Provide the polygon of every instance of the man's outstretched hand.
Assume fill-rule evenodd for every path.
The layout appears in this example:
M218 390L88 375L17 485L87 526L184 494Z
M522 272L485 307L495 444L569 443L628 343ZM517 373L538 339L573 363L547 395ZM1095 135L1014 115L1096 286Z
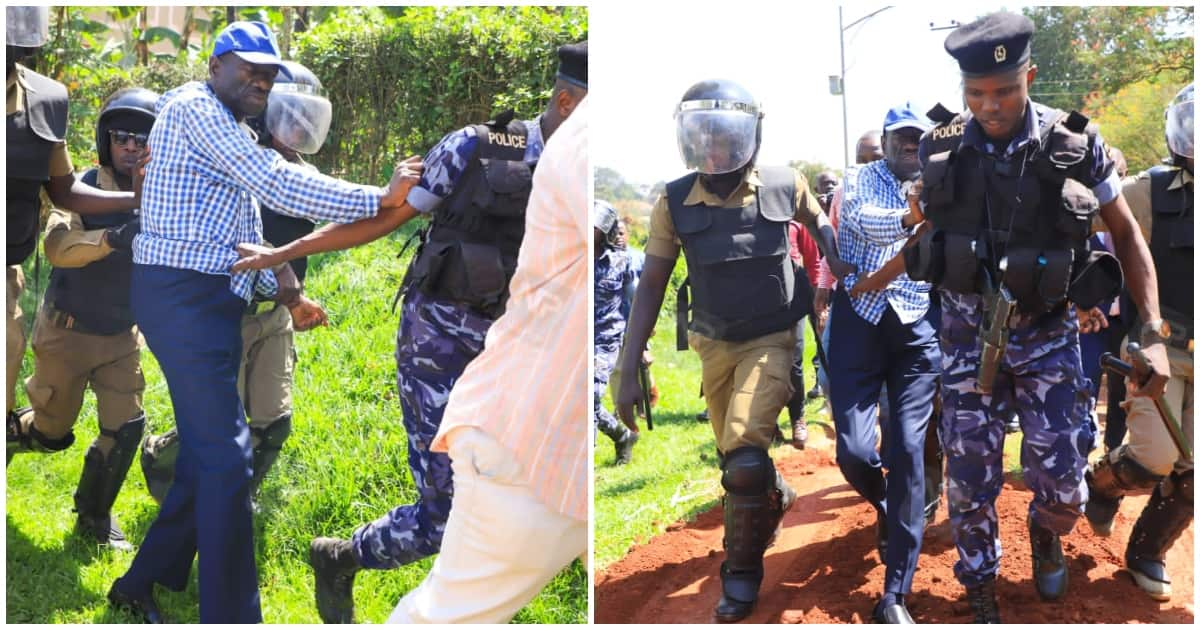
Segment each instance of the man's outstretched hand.
M384 196L380 203L381 207L397 207L404 204L409 191L420 180L420 176L423 170L423 164L419 156L411 156L397 165L385 190Z

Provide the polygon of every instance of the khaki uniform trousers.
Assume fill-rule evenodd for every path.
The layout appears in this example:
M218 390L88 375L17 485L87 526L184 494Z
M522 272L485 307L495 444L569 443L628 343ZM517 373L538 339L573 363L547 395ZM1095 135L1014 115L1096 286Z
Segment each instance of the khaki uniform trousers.
M6 411L11 411L14 406L15 388L17 377L21 367L26 343L22 322L22 311L19 305L19 300L24 287L23 271L20 265L9 265L6 272Z
M58 326L49 319L44 308L37 315L32 340L35 362L33 374L24 383L33 412L32 426L49 439L61 439L70 432L81 410L85 390L90 387L96 396L98 421L104 432L115 433L127 422L142 416L145 383L140 364L141 339L136 327L114 335L86 334ZM102 434L96 441L105 456L113 445L113 439Z
M1173 469L1184 470L1193 468L1193 462L1184 460L1172 441L1151 398L1130 395L1122 405L1127 411L1126 419L1128 430L1126 452L1145 468L1158 475L1168 475ZM1187 440L1194 441L1193 415L1194 401L1193 378L1193 358L1184 351L1174 348L1168 348L1169 367L1171 374L1164 397L1167 404L1181 424Z
M286 307L268 303L260 313L243 315L242 328L243 355L238 377L238 389L250 427L259 430L266 428L281 417L292 413L292 378L296 359L291 315ZM258 435L252 430L252 446L258 446Z
M745 341L737 342L716 340L696 333L688 333L689 344L699 355L702 366L702 384L711 423L719 449L723 454L747 445L769 451L779 415L792 394L790 372L795 346L795 327Z

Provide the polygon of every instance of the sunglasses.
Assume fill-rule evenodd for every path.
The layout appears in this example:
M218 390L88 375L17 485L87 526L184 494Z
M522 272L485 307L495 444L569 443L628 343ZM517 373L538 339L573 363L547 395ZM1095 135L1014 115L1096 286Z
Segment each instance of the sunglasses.
M137 133L119 130L110 130L109 132L111 137L117 144L122 145L126 144L131 139L133 139L136 147L140 149L146 147L148 140L148 133Z

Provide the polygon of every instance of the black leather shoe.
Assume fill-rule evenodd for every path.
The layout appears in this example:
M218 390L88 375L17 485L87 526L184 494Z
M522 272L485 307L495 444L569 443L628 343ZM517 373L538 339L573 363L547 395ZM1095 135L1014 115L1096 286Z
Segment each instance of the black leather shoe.
M114 607L126 610L141 618L143 623L160 624L165 622L162 615L151 593L135 595L122 590L121 579L117 579L113 584L107 596L110 603Z
M875 608L873 612L872 619L874 623L887 624L915 624L902 601L883 606L882 600Z
M1029 520L1029 528L1032 551L1033 576L1036 588L1041 598L1046 601L1054 601L1060 599L1065 594L1068 584L1068 570L1062 550L1060 537Z
M736 622L741 620L750 615L754 608L756 602L744 602L734 599L722 594L714 612L715 619L719 622L724 623Z

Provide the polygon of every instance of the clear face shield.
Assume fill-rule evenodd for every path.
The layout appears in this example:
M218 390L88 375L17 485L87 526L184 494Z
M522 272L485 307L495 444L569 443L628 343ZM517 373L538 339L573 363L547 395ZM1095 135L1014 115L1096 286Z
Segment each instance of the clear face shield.
M320 87L294 83L278 83L271 89L266 112L266 125L272 137L285 146L300 153L307 154L316 153L324 143L330 127L333 108Z
M1166 111L1165 133L1168 146L1172 153L1185 158L1194 158L1194 85L1190 85L1182 91L1176 97Z
M8 6L6 10L6 45L27 48L35 48L45 45L49 38L48 30L49 24L49 6Z
M715 175L737 171L752 160L757 149L757 129L761 113L756 105L742 102L705 99L682 102L678 107L675 115L678 147L685 166L704 174Z
M615 245L618 237L617 223L619 219L616 211L612 206L605 202L601 201L595 201L593 207L593 226L598 230L605 235L606 242L610 245Z

